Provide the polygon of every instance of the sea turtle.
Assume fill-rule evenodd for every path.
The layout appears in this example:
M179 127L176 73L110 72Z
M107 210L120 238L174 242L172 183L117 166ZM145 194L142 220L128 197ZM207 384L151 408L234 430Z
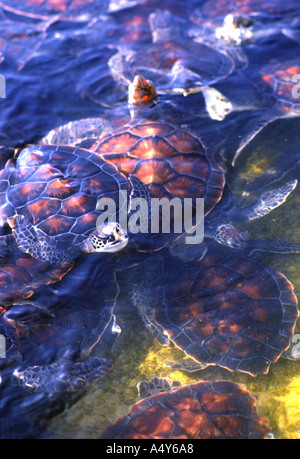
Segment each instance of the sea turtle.
M143 381L140 385L143 389L144 395L141 400L134 404L127 416L118 419L115 424L109 425L99 437L103 439L256 439L271 438L271 432L269 420L258 415L255 397L242 385L227 381L202 381L188 385L179 385L174 381L163 378L154 378L149 381ZM193 446L187 444L175 445L178 452L186 451ZM163 392L156 394L152 392L158 387L163 387Z
M85 253L109 251L113 252L122 248L128 243L128 237L116 222L119 209L116 208L115 223L110 223L96 230L96 221L102 212L97 209L98 200L102 198L111 198L115 203L119 203L119 192L126 192L129 202L133 189L131 182L112 165L93 153L79 148L47 146L43 146L30 146L22 150L16 161L10 160L1 172L1 214L2 224L9 222L18 245L19 249L44 262L49 262L55 265L67 264L77 257L81 253ZM123 201L122 205L127 205L127 201Z
M146 262L134 269L129 281L125 275L125 281L132 286L132 300L148 328L164 346L171 342L194 360L188 360L192 365L184 367L191 372L209 365L217 365L232 371L244 372L254 376L260 373L267 373L272 362L276 362L285 350L289 347L298 315L297 300L291 283L280 273L274 271L260 262L240 253L233 252L205 239L200 251L197 247L192 250L198 253L198 259L177 262L171 255L165 253L159 258L148 258ZM119 273L120 280L124 274Z
M6 422L1 426L1 438L35 438L45 427L45 421L62 411L80 397L93 383L98 384L100 380L112 367L112 362L108 355L120 330L115 321L114 309L116 298L119 292L110 263L110 257L101 261L87 257L76 264L75 268L56 285L41 286L29 300L25 298L6 310L2 309L0 319L1 348L0 363L1 409ZM1 282L1 292L5 291L5 287ZM43 275L36 272L37 278ZM39 262L33 260L38 268ZM15 277L19 273L14 269Z
M214 30L214 37L221 40L221 42L238 46L256 42L281 33L289 38L299 42L299 28L297 19L300 11L298 2L295 0L286 4L280 0L261 2L258 0L226 1L222 0L214 2L207 0L203 5L195 8L191 7L190 20L200 28L200 33L204 34Z
M156 10L149 15L149 23L152 36L152 43L145 48L140 48L138 43L119 45L118 50L109 60L109 64L113 78L122 86L127 87L134 74L142 74L147 79L152 80L159 94L175 95L180 94L186 95L197 92L201 92L205 100L207 110L211 118L221 121L231 110L231 104L219 91L211 86L221 81L234 72L237 66L241 68L247 66L247 59L241 50L220 49L204 37L197 43L187 36L186 30L191 24L186 24L182 18L174 15L168 10Z
M292 60L282 61L273 60L261 68L251 81L254 93L251 101L251 96L250 101L253 111L249 113L249 119L245 127L245 135L242 135L242 141L237 149L233 161L233 165L245 146L267 125L273 121L280 118L289 118L298 117L300 113L300 105L299 101L300 93L300 64L297 58Z

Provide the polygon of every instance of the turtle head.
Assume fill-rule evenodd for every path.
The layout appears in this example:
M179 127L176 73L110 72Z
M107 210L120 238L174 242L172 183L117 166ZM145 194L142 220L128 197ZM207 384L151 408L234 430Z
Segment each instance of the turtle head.
M133 82L129 84L128 89L128 101L129 105L135 109L140 108L147 108L152 107L156 104L157 94L156 90L153 84L150 80L146 80L142 75L135 75Z
M80 247L83 252L86 253L107 252L112 253L119 251L127 245L128 241L128 235L121 227L117 222L110 222L106 224L99 227L99 228L89 235L87 239L83 241Z

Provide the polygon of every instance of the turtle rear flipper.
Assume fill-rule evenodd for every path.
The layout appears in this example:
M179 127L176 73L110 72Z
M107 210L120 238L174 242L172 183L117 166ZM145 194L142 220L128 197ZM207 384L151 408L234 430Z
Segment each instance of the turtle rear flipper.
M102 358L91 358L84 361L79 361L74 363L70 362L55 363L43 366L32 366L23 371L15 370L13 375L16 382L26 389L38 392L54 393L57 392L76 392L82 389L87 385L107 372L111 368L111 363Z
M58 249L56 240L46 234L41 230L32 225L23 215L17 215L14 219L13 233L17 242L19 249L25 253L29 253L33 257L45 262L50 262L54 264L60 264L68 261L69 257L67 252Z

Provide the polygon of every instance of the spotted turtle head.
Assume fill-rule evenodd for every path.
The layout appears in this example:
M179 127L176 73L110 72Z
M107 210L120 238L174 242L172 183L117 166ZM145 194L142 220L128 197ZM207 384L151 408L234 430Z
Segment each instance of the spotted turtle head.
M85 253L96 253L100 252L111 253L117 252L123 249L127 245L128 241L128 237L127 233L123 230L119 224L115 222L110 222L100 226L88 236L88 237L81 245L81 250Z

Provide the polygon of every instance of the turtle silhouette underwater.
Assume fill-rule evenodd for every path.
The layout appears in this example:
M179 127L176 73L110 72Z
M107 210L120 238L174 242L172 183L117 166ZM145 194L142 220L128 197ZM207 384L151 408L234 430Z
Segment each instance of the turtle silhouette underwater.
M101 439L256 439L271 438L269 421L265 418L258 415L254 396L250 394L244 386L228 381L203 381L188 385L179 385L174 381L163 378L153 378L149 381L144 381L139 384L139 391L143 393L142 399L133 406L127 416L118 419L115 424L108 426L101 435ZM186 451L190 447L186 444L182 446L182 451ZM176 444L176 449L180 450L180 446ZM157 390L162 392L155 394Z
M183 31L192 25L184 22L182 18L174 15L169 10L156 10L150 14L148 19L152 37L152 44L141 50L138 45L132 44L119 45L117 52L108 60L111 73L118 85L126 88L134 75L141 74L147 79L152 80L158 93L167 96L182 94L186 96L192 93L201 92L204 98L207 112L212 119L223 120L232 108L229 100L214 87L215 84L225 79L237 69L247 66L247 59L242 49L224 48L202 35L197 43Z
M261 68L258 73L251 77L251 83L253 90L253 97L251 102L254 108L253 113L249 112L249 121L246 123L245 132L233 158L233 165L245 146L265 127L277 119L292 118L298 117L300 112L299 95L300 95L299 84L300 67L298 59L294 59L281 62L272 60Z
M299 14L299 4L295 1L289 2L285 4L280 0L261 2L254 0L235 2L231 1L227 2L221 1L213 2L209 0L197 8L192 10L190 17L191 21L207 31L210 28L214 30L216 38L220 39L229 44L242 45L255 42L258 40L281 33L290 38L298 40L297 35L297 18Z

